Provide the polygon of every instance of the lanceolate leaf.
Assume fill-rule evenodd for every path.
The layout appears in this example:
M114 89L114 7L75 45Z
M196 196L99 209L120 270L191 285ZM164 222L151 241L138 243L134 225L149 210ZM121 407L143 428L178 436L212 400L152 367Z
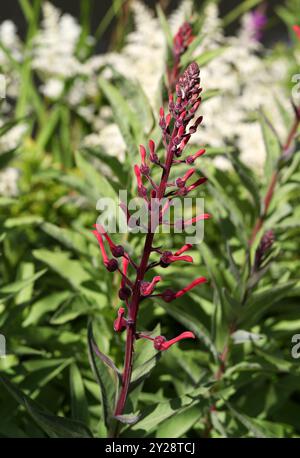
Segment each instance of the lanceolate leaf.
M266 151L265 172L265 176L268 183L275 168L277 162L280 156L282 148L281 147L280 142L276 133L273 127L269 121L262 112L259 117L261 125Z
M107 429L109 429L113 416L118 394L119 377L116 368L109 358L104 355L98 349L94 341L92 327L90 322L88 329L88 341L90 362L98 384L100 389L100 393L103 417Z
M73 421L63 417L57 417L41 409L38 405L22 392L5 377L0 375L0 380L11 395L15 398L17 402L25 408L41 429L45 431L49 437L56 438L85 438L92 437L91 432L82 423Z
M208 389L203 388L195 390L188 395L173 399L167 402L153 405L146 408L142 414L142 419L132 427L132 431L139 430L143 430L147 434L151 434L161 423L170 418L180 413L187 407L196 405L200 402L199 399L202 398L201 402L205 404L207 401Z

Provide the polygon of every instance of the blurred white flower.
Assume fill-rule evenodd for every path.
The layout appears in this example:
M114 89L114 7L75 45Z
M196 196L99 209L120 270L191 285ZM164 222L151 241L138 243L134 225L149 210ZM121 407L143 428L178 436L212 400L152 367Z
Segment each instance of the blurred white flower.
M25 124L18 124L10 129L9 131L0 137L0 154L3 153L14 150L15 149L20 145L24 135L29 127Z
M50 78L50 79L46 81L44 85L40 88L42 93L48 98L54 100L55 100L59 99L62 94L64 87L64 83L62 80L54 78Z
M6 20L0 24L0 41L3 46L8 50L12 58L18 62L22 60L21 43L17 34L17 29L14 23L10 20ZM4 50L0 49L0 65L2 66L10 62L10 60Z
M83 146L91 148L95 148L99 147L104 150L106 154L116 157L120 162L124 162L125 156L126 146L122 136L118 127L116 124L109 124L101 129L98 135L96 133L86 136L83 142Z
M5 197L16 197L19 193L18 184L19 174L19 170L15 168L9 167L5 169L3 170L5 171L0 172L0 195L1 195Z
M75 19L70 14L63 14L54 6L46 1L43 5L43 17L42 28L35 38L35 45L33 53L33 67L42 73L53 77L68 78L76 75L81 72L81 64L78 60L75 55L76 46L81 32L81 28Z

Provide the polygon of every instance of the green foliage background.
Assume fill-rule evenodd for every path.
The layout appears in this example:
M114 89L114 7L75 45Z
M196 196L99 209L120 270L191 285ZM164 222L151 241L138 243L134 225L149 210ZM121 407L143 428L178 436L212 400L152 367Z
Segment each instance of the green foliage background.
M0 130L1 136L30 113L31 129L18 149L0 154L0 168L13 164L21 170L21 194L16 198L0 197L0 332L7 338L7 356L0 359L1 379L0 404L0 437L105 437L118 377L116 370L109 369L95 353L100 350L113 360L118 369L122 369L125 339L112 331L116 313L118 279L104 270L98 248L90 230L97 216L95 203L99 197L117 197L118 189L132 189L132 165L137 157L137 146L149 138L158 138L156 117L140 88L116 74L113 83L100 79L97 106L110 105L126 142L128 154L123 164L100 149L78 150L79 142L89 130L88 124L61 100L55 103L46 102L37 90L29 56L17 69L22 75L22 89L12 117ZM188 328L196 334L198 340L174 347L160 357L148 342L137 342L134 378L127 415L123 420L120 434L124 437L299 437L300 371L299 361L291 357L291 337L300 330L299 298L300 294L299 271L300 214L299 189L300 181L298 143L291 159L281 167L280 178L264 228L275 230L276 243L262 277L248 292L249 263L254 256L255 243L249 258L247 240L262 209L262 201L269 179L280 153L277 137L262 115L268 161L262 178L239 161L239 152L233 146L222 152L232 160L233 171L218 170L211 160L217 152L209 147L204 165L209 181L205 189L206 208L214 217L205 225L205 242L193 250L194 264L184 268L173 266L164 275L165 282L178 289L200 275L208 276L210 282L171 304L143 302L139 318L139 328L171 336ZM40 1L21 0L20 5L28 22L26 49L30 48L39 23ZM289 29L300 16L300 2L289 0L277 10L278 16ZM235 344L230 336L230 327L234 321L236 328L263 335L261 340ZM119 239L135 254L140 252L143 238L130 236ZM244 1L226 20L226 25L259 2ZM229 353L224 375L216 382L220 355L226 346ZM293 44L282 52L290 53L291 75L297 64L293 61L293 46L299 46L292 35ZM160 8L159 13L166 35L170 34L165 16ZM98 39L110 20L108 15L99 26ZM80 54L91 53L93 49L85 49L82 36ZM103 164L111 171L111 178L101 172ZM129 85L133 96L129 105L126 95ZM202 56L198 58L203 64L214 56ZM182 241L176 237L173 246L180 246ZM78 198L83 199L84 205L76 205ZM88 34L88 23L82 32ZM142 105L143 116L137 116Z

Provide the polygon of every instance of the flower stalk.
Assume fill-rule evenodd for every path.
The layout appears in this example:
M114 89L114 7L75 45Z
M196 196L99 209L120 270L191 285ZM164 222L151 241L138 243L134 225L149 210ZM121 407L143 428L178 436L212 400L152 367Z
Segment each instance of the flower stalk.
M121 283L119 291L119 298L124 301L125 305L119 308L117 318L114 323L115 332L122 332L126 330L126 342L124 366L120 394L115 409L114 416L118 417L124 413L129 390L132 372L135 339L143 338L153 341L154 348L158 351L164 351L183 339L195 338L194 334L189 331L184 332L175 338L168 340L163 336L151 337L137 331L137 321L140 303L145 299L155 297L160 297L166 302L172 301L182 296L192 289L205 282L207 278L201 277L196 279L180 291L167 290L162 293L155 293L158 283L162 280L161 276L154 276L150 282L145 279L147 272L155 266L167 267L175 262L183 261L188 262L193 262L192 256L184 255L193 245L187 244L174 253L158 249L153 246L154 237L157 227L162 223L162 209L157 222L154 226L150 216L158 203L168 196L170 202L174 196L188 194L206 181L203 177L190 185L186 185L187 181L197 172L195 167L188 170L183 176L176 179L174 183L168 183L172 167L177 165L191 136L195 132L202 121L202 117L196 117L196 111L201 102L200 71L197 63L192 63L178 80L175 90L175 97L170 96L168 114L161 107L160 111L159 122L162 132L162 143L165 148L165 154L163 158L158 158L154 141L149 141L149 155L144 145L140 146L141 165L134 165L134 172L137 182L138 195L145 200L149 208L148 225L140 261L137 263L131 260L123 247L119 245L115 245L102 226L96 225L97 230L93 232L98 241L106 269L110 271L118 271L121 275ZM187 221L175 221L174 226L178 225L183 228L199 220L207 218L211 215L205 214L196 216ZM160 180L157 184L150 178L151 168L156 166L162 169ZM202 149L197 153L180 162L189 165L206 152ZM113 258L109 260L103 241L107 243ZM129 268L135 270L135 277L133 281L129 279ZM160 258L156 261L150 263L150 256L154 253ZM123 258L123 266L120 270L117 258ZM175 189L169 191L170 186Z

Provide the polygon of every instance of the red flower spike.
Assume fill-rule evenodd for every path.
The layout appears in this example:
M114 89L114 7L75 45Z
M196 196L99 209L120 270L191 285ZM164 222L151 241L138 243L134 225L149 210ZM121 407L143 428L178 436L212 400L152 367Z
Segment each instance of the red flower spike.
M152 293L154 289L156 284L160 281L161 281L161 277L159 276L155 276L152 280L151 282L142 282L140 288L140 292L142 296L148 296Z
M299 25L295 25L294 24L293 29L297 36L300 41L300 27Z
M195 334L189 331L185 331L178 336L170 340L165 340L167 339L163 336L157 336L154 340L154 348L159 351L164 351L171 347L173 345L184 339L186 339L190 338L195 339Z
M117 332L121 332L125 330L126 329L127 321L124 317L125 311L125 309L124 308L120 308L118 311L118 315L117 319L114 322L114 330Z

